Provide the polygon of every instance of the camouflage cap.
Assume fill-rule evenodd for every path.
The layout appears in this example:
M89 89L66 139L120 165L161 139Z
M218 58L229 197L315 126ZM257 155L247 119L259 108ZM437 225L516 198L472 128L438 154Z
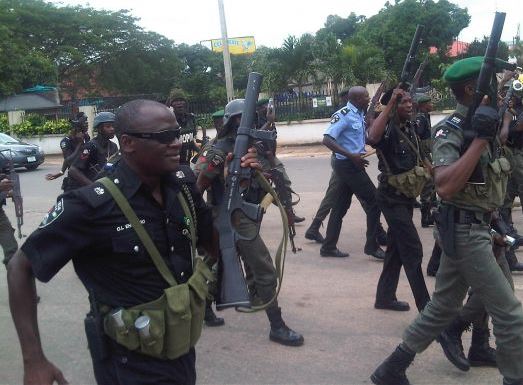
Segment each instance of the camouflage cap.
M224 110L222 109L220 110L219 110L213 113L211 116L213 119L222 118L224 117Z
M447 69L443 75L443 80L449 83L460 83L474 78L478 76L482 65L484 60L484 56L476 56L459 60L455 62ZM511 67L511 64L500 59L496 58L495 62L496 68L501 69L507 69Z

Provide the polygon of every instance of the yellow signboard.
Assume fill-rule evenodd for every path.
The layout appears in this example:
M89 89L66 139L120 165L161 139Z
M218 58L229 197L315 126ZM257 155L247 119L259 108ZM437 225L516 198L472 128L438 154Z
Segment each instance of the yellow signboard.
M243 54L254 53L256 50L255 40L253 36L246 36L244 37L228 38L228 42L229 50L230 54L238 55ZM211 39L211 50L214 52L223 52L223 48L222 39Z

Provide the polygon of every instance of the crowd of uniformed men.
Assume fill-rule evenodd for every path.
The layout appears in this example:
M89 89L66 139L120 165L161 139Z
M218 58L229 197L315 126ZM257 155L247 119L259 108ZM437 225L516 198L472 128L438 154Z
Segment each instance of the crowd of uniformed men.
M210 304L217 293L215 281L219 251L217 229L212 230L217 207L224 201L226 164L230 158L246 101L236 98L212 116L217 137L196 139L198 125L182 91L174 89L165 105L141 99L124 104L115 114L103 111L94 117L95 138L89 139L86 117L79 113L72 121L71 131L60 143L64 158L60 172L45 176L50 181L66 174L56 205L15 255L16 246L9 222L0 240L6 256L11 309L21 344L26 384L66 383L60 371L46 359L40 343L36 312L37 299L34 278L47 283L70 259L89 294L92 309L86 318L86 331L96 379L99 384L193 384L196 380L194 347L203 325L222 326L225 321L215 315ZM365 253L383 261L383 269L376 288L375 308L396 311L409 311L410 304L395 297L402 266L406 274L419 314L405 332L401 343L370 377L378 385L409 385L405 372L416 355L437 339L448 359L462 371L472 366L498 366L505 385L523 384L523 311L515 293L510 271L523 271L513 252L523 241L513 227L511 215L514 198L523 192L523 108L520 95L515 94L501 122L495 109L482 105L471 118L476 134L465 144L463 125L483 60L482 56L457 61L443 74L458 103L454 114L431 128L431 99L427 94L410 93L398 87L382 93L379 108L368 110L370 98L366 87L355 86L339 92L343 102L324 132L323 144L331 150L332 173L324 198L304 237L321 244L320 256L342 258L350 255L336 248L344 217L355 194L364 209L367 218ZM243 264L251 303L264 306L270 325L269 339L285 345L301 346L305 338L285 324L276 296L278 276L271 255L257 231L257 224L243 214L236 218L237 231L245 237L236 243ZM255 142L242 159L242 166L264 171L276 168L284 174L285 188L292 193L291 182L272 142ZM427 275L436 276L436 290L430 297L422 270L423 249L412 215L421 194L421 226L439 225ZM267 98L258 102L256 129L276 131L274 106ZM366 172L368 146L374 148L379 159L377 187ZM258 204L265 194L253 179L244 199ZM464 352L460 335L472 325L473 334L468 356ZM501 100L517 74L508 72L499 86ZM489 315L492 321L498 349L489 346ZM330 211L325 238L318 231ZM7 179L1 180L0 190L7 191L12 187ZM469 179L478 166L483 180ZM305 220L291 212L293 223ZM386 233L380 221L381 213L388 227ZM111 139L118 137L119 149Z

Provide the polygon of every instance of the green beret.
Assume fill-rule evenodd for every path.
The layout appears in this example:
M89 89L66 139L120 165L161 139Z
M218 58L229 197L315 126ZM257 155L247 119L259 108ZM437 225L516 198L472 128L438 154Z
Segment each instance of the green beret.
M419 104L427 103L431 101L432 100L430 96L426 94L416 94L414 97L414 101Z
M269 98L263 98L259 100L258 100L256 104L259 107L264 105L268 103L269 102Z
M477 77L478 76L482 66L484 57L482 56L475 56L456 61L444 72L443 78L446 82L451 83L458 83L466 81ZM501 69L510 67L510 64L500 59L496 58L495 62L496 64L496 68Z
M213 119L222 118L224 117L224 110L222 109L220 110L219 110L213 113L211 116Z

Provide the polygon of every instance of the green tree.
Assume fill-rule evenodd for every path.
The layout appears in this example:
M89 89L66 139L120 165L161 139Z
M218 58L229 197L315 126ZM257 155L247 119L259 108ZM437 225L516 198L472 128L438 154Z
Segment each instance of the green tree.
M313 64L313 58L311 47L314 41L314 37L309 34L304 34L299 39L294 36L289 36L284 42L282 47L277 52L275 56L280 64L280 69L287 84L293 84L297 86L301 95L303 86L307 83L315 73L315 68Z
M359 27L366 19L366 17L362 15L357 15L352 11L349 16L346 18L336 15L330 15L328 16L323 28L318 31L318 33L326 33L331 32L335 37L343 42L352 37L357 31Z
M484 56L488 44L489 38L488 36L484 36L482 40L475 39L469 46L465 55L465 57ZM498 46L497 57L503 60L507 60L509 55L509 49L507 44L501 41Z
M430 0L396 0L393 6L388 1L382 10L377 14L367 19L358 30L357 35L363 39L372 43L382 50L387 68L398 77L406 55L409 49L417 24L425 25L425 29L422 48L420 54L426 52L430 46L437 47L441 55L445 55L448 47L452 42L454 37L458 36L459 32L469 24L470 20L467 10L445 0L436 1Z

